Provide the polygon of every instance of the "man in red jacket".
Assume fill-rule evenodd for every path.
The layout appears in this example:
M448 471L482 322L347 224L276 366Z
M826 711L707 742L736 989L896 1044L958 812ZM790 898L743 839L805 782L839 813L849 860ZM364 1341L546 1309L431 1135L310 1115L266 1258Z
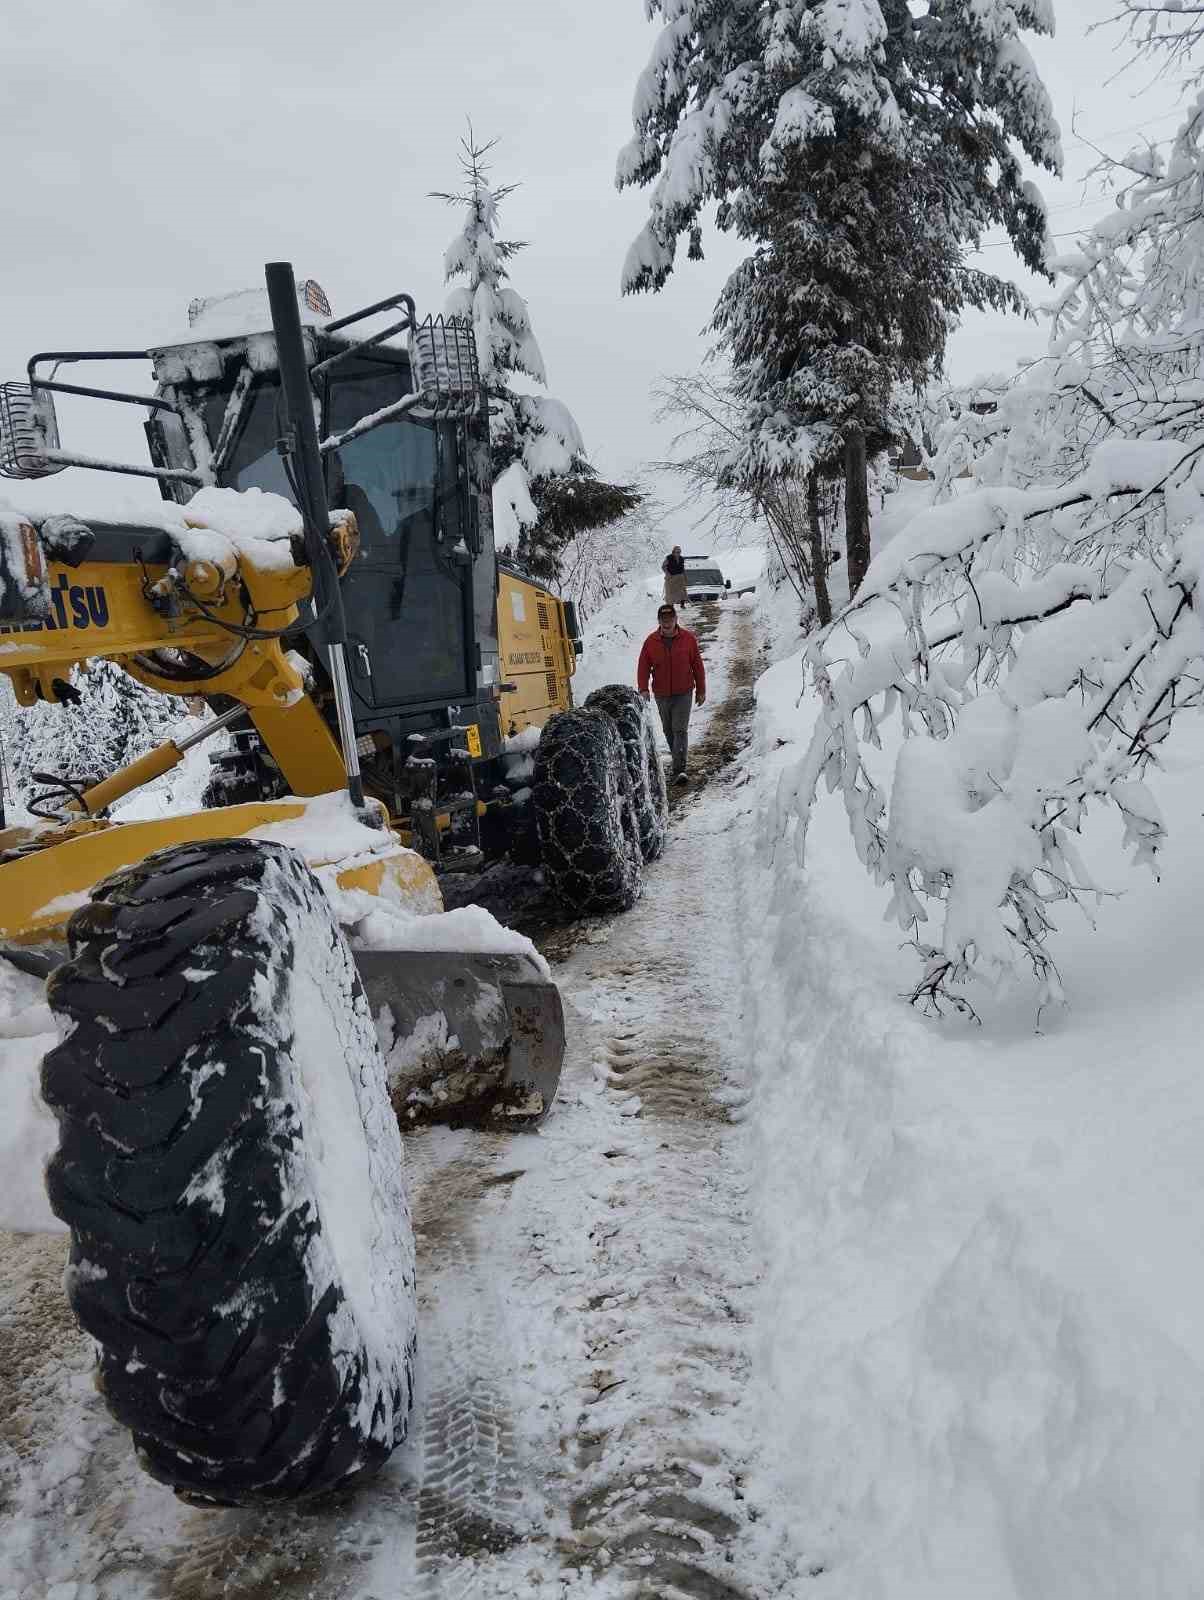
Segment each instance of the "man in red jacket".
M673 605L665 603L658 610L658 628L646 638L640 652L637 670L637 688L646 701L649 697L649 680L671 751L674 781L685 784L689 721L692 701L700 707L704 702L706 691L705 672L695 634L677 625L677 614Z

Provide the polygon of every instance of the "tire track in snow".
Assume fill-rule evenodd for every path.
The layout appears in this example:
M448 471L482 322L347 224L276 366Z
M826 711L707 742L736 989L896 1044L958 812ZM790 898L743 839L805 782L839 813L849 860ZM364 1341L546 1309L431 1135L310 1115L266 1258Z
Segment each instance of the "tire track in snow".
M737 1418L749 1363L746 1302L758 1265L745 1228L745 1146L738 1118L745 1092L731 1004L738 953L732 945L734 874L716 837L716 811L735 824L736 796L711 793L705 810L688 790L664 858L649 870L644 899L614 924L607 947L582 946L560 973L577 1008L598 1020L574 1048L573 1068L593 1074L611 1111L624 1118L620 1149L605 1152L613 1174L604 1217L594 1229L596 1285L580 1306L580 1337L589 1368L570 1444L574 1462L568 1537L561 1541L562 1562L610 1593L692 1600L749 1600L758 1591L737 1567L737 1548L753 1517L742 1489L748 1447ZM755 638L749 612L717 620L711 711L690 761L706 779L731 761L750 707Z
M128 1432L112 1420L94 1386L92 1346L71 1315L61 1283L68 1241L60 1237L0 1235L0 1360L7 1421L0 1431L0 1595L9 1600L47 1600L48 1596L94 1600L332 1600L394 1600L394 1588L364 1582L382 1551L413 1545L415 1488L410 1447L403 1447L379 1476L311 1505L253 1509L194 1509L148 1477L138 1464Z
M637 1097L649 1171L641 1184L619 1170L610 1203L619 1224L599 1252L599 1288L588 1302L583 1331L588 1354L595 1363L576 1432L577 1481L570 1514L578 1551L592 1566L619 1570L634 1586L631 1593L661 1593L665 1585L693 1600L739 1600L747 1594L731 1569L730 1545L747 1520L731 1427L747 1370L745 1314L741 1307L750 1272L743 1212L744 1182L730 1100L738 1093L715 1047L723 1033L689 976L655 960L651 965L589 963L594 981L622 980L626 997L649 1021L613 1032L594 1061L621 1110L633 1112ZM689 1011L691 1026L665 1032L663 1020L678 1008ZM701 861L678 840L679 866L701 868Z
M504 1322L482 1247L476 1215L490 1191L506 1184L512 1176L497 1166L514 1153L514 1135L473 1133L459 1137L431 1130L409 1136L406 1144L418 1251L420 1351L420 1413L415 1422L421 1442L421 1473L414 1554L415 1596L425 1600L460 1600L493 1593L483 1572L489 1561L525 1544L535 1530L524 1512L523 1470L516 1444L506 1372L510 1364ZM438 1157L451 1139L463 1152L447 1162Z
M0 1348L9 1336L10 1445L0 1429L1 1484L30 1504L3 1503L3 1513L29 1511L22 1547L4 1565L0 1596L44 1600L60 1584L85 1586L90 1600L386 1600L449 1600L493 1594L477 1570L530 1535L505 1381L511 1359L478 1235L478 1212L491 1193L502 1193L513 1138L436 1129L406 1138L408 1178L420 1256L419 1394L409 1440L378 1476L309 1505L251 1509L196 1509L178 1500L140 1471L127 1432L110 1419L91 1382L89 1344L74 1323L60 1285L66 1240L5 1238L0 1260L13 1271L13 1305L0 1293Z

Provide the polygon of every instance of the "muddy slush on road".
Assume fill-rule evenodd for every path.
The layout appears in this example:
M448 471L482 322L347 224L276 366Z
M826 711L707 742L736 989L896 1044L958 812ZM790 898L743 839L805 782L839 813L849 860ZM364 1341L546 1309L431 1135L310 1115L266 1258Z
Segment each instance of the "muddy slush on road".
M570 1042L558 1108L537 1133L507 1136L436 1127L406 1136L407 1177L419 1248L420 1352L412 1437L371 1483L311 1507L276 1511L193 1510L145 1477L92 1387L92 1353L60 1298L66 1240L4 1236L0 1248L0 1334L6 1422L0 1430L0 1597L47 1600L59 1586L75 1600L519 1600L669 1595L700 1600L758 1600L774 1591L748 1537L758 1512L744 1493L752 1443L742 1410L749 1357L749 1293L760 1267L743 1212L748 1158L741 1116L745 1087L734 974L733 868L719 838L748 820L740 757L761 660L753 606L729 601L691 619L707 659L711 698L694 720L690 786L675 796L671 843L647 869L643 896L626 915L535 931L565 996Z

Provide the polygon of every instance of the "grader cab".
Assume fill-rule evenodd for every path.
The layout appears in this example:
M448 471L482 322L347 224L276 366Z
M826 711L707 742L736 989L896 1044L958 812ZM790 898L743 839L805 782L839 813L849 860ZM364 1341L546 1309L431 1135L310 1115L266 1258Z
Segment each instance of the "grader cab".
M103 656L161 693L206 701L212 714L193 735L87 781L48 773L28 805L36 820L0 828L0 956L42 974L64 1036L42 1065L42 1091L59 1120L60 1142L46 1179L53 1208L72 1230L68 1291L81 1324L98 1340L103 1391L154 1475L199 1501L244 1502L318 1494L381 1462L404 1434L409 1410L416 1302L396 1124L451 1117L523 1128L543 1119L555 1096L565 1044L561 1000L543 965L502 937L465 950L434 930L442 874L475 868L519 845L534 852L565 907L585 912L625 909L665 837L665 782L651 726L635 692L615 685L571 710L577 633L571 607L494 557L488 418L471 327L418 316L407 294L334 319L320 291L281 262L267 268L267 292L193 303L188 337L148 351L49 352L32 357L25 382L0 389L0 473L24 480L83 466L157 479L163 506L133 521L0 513L0 665L23 706L69 699L72 668ZM150 465L100 460L62 447L53 398L59 393L145 408ZM222 734L203 811L122 824L110 808L181 760L190 744ZM142 395L63 380L63 366L149 360L155 392Z

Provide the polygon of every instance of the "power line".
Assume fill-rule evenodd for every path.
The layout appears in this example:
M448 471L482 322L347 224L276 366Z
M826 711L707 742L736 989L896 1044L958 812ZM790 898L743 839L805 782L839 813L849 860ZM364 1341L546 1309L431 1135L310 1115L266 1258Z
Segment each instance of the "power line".
M1046 216L1053 216L1073 211L1086 209L1100 206L1102 197L1098 197L1094 199L1076 202L1072 202L1047 208L1045 212Z
M1070 212L1096 209L1102 214L1107 205L1107 197L1102 195L1092 199L1064 203L1046 208L1045 216L1065 215ZM975 249L981 250L1004 247L1011 242L1007 238L982 244ZM1151 142L1151 149L1174 142L1174 136L1169 136L1160 140ZM1090 174L1085 172L1072 179L1061 180L1067 183L1076 183L1086 181ZM1049 235L1054 239L1071 237L1085 229ZM1125 132L1133 129L1119 129L1112 132ZM1178 116L1178 112L1166 114ZM1162 118L1150 120L1166 120ZM1106 134L1100 138L1110 136Z
M974 254L993 248L1005 248L1013 242L1009 239L1004 239L983 244L972 249L969 253ZM1075 229L1070 231L1046 236L1052 239L1058 239L1070 237L1078 237L1086 229Z
M1128 126L1105 131L1089 139L1077 136L1064 143L1063 149L1080 146L1094 146L1104 139L1139 130L1151 125L1165 121L1172 117L1183 120L1188 113L1186 108L1179 107ZM1157 142L1164 143L1169 141L1163 140Z
M1084 227L1063 232L1047 235L1048 238L1053 239L1077 238L1090 231L1089 225ZM996 248L1002 248L1012 243L1009 239L988 242L974 248L969 253L974 254L987 249Z
M1100 195L1095 198L1048 207L1045 212L1046 217L1055 216L1077 211L1096 210L1101 216L1107 210L1107 195ZM975 249L1001 248L1011 242L1007 239L986 242ZM1048 235L1054 239L1070 237L1087 230L1085 228ZM1153 143L1152 149L1174 141L1171 137ZM1089 175L1083 174L1081 178L1067 181L1074 182L1083 181Z

